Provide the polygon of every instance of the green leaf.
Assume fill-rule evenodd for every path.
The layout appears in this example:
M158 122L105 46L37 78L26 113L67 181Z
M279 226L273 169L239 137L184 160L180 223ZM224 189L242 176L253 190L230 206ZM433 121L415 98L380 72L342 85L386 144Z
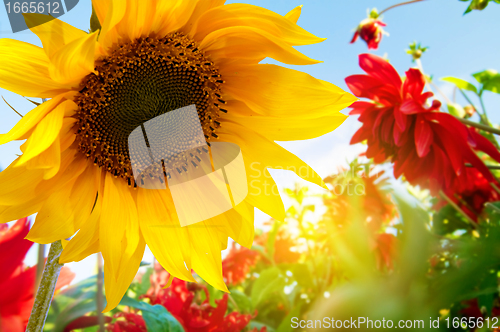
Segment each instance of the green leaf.
M145 302L141 302L131 298L127 296L124 296L119 305L123 305L138 309L142 311L142 315L146 323L148 331L161 332L185 332L182 326L172 314L168 312L166 308L160 305L155 305L153 306Z
M300 303L294 307L289 313L282 321L276 330L276 332L291 332L294 330L291 326L291 321L293 317L299 317L301 312L301 308L302 304Z
M173 315L169 313L165 307L158 305L151 306L147 304L151 309L147 311L143 311L143 317L147 327L147 331L162 332L185 332L182 326Z
M259 278L255 282L252 288L251 295L251 301L254 308L256 308L262 303L275 295L276 292L283 293L284 288L285 284L285 280L280 271L277 267L271 267L261 272Z
M471 91L477 94L477 88L472 84L466 81L459 78L453 77L445 77L441 79L441 80L452 83L453 84L459 88L459 89Z
M101 29L101 25L95 11L93 5L92 8L92 12L90 20L90 32L94 32Z
M495 93L500 93L500 75L496 70L490 69L489 69L476 73L472 75L478 82L482 84L482 89L491 91Z
M472 74L472 75L478 82L483 84L485 83L497 75L498 75L498 72L496 70L490 69L486 69L486 70Z
M497 271L491 271L485 278L479 287L484 290L492 289L493 291L488 293L479 295L478 298L478 304L480 308L485 307L488 313L488 317L492 315L492 310L495 297L494 295L497 291L498 286L497 275Z
M145 311L149 310L150 305L144 302L138 301L125 295L120 302L119 305L122 305L137 309Z
M231 289L231 291L230 295L238 307L238 311L242 313L253 313L251 300L249 299L248 295L238 290Z

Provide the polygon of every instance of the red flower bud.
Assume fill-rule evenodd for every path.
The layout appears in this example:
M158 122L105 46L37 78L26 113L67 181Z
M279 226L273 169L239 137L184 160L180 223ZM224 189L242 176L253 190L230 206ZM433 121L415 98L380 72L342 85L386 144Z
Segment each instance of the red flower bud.
M382 39L382 34L388 34L381 28L387 25L377 18L370 17L365 19L359 24L355 33L351 41L352 44L357 40L358 36L362 38L367 44L369 49L377 49L379 44Z

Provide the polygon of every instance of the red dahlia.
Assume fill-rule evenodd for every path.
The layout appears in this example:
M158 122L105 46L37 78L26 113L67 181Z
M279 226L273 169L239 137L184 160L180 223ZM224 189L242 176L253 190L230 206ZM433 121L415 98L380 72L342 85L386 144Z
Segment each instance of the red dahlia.
M442 104L435 99L429 107L426 100L434 95L430 92L424 92L425 80L423 74L417 69L409 69L403 82L395 69L383 58L369 54L360 54L359 59L360 66L368 75L353 75L346 78L347 85L356 96L370 99L370 102L361 101L353 104L351 114L360 114L359 120L363 125L352 138L351 144L359 143L366 140L368 145L366 156L379 163L389 159L394 163L394 174L396 178L402 175L413 185L420 185L430 189L435 195L440 189L447 193L454 192L460 193L471 189L477 178L477 172L482 175L487 182L495 181L491 173L475 152L481 150L500 163L500 154L492 143L473 129L469 129L452 115L438 111ZM468 170L466 164L470 164L476 171Z

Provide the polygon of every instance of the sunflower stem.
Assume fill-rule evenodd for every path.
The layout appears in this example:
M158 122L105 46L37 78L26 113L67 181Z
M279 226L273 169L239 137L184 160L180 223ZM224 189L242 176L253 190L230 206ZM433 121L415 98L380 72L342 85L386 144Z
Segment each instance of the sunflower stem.
M57 241L51 244L47 260L33 306L32 310L26 330L26 332L42 332L54 293L59 274L63 266L63 265L58 262L62 252L62 246L61 241Z
M412 0L410 1L404 2L394 5L391 6L383 10L378 14L379 16L388 11L394 8L405 5L419 2L426 1L424 0Z

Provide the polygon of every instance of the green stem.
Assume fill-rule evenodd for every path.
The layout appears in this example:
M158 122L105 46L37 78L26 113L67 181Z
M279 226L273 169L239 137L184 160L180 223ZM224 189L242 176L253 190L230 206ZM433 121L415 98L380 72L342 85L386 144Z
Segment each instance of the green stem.
M445 199L447 202L449 204L467 220L471 226L475 229L478 227L476 223L454 202L442 191L439 191L439 193L443 199Z
M500 170L500 166L494 165L489 165L485 164L485 165L488 169L499 170ZM473 165L469 163L465 163L465 166L468 167L474 167Z
M461 93L463 97L467 100L468 103L474 107L474 109L477 109L474 105L473 103L467 95L462 89L458 88L458 89Z
M486 124L490 125L487 114L485 106L483 100L482 95L482 91L479 95L479 98L482 110L483 110L483 116L484 114Z
M498 213L500 213L500 208L499 208L492 204L488 202L488 203L485 204L485 206L490 207Z
M26 330L26 332L42 332L54 293L59 274L63 266L63 265L58 262L62 252L62 246L61 241L53 242L50 247L49 253L35 300Z
M414 3L425 1L426 0L411 0L413 1L409 1L401 3L394 5L391 6L383 10L379 13L379 16L388 11L391 9L401 6Z
M490 184L499 195L500 193L500 189L492 182L490 182Z
M455 116L456 119L465 124L469 126L474 127L479 129L493 134L500 135L500 130L487 125L481 124L471 121L458 117Z

